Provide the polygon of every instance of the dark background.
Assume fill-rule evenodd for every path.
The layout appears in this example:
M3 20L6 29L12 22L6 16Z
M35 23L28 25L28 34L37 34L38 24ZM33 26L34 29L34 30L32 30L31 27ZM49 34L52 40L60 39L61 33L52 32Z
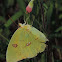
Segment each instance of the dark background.
M11 37L15 31L18 27L18 24L19 22L24 23L24 20L29 24L34 26L35 27L39 30L43 32L47 37L49 40L50 41L45 43L48 45L45 50L45 51L39 54L35 57L31 59L27 59L20 61L23 62L62 62L62 0L34 0L34 6L32 12L29 14L26 13L26 7L30 0L0 0L0 62L6 62L6 53L7 47Z

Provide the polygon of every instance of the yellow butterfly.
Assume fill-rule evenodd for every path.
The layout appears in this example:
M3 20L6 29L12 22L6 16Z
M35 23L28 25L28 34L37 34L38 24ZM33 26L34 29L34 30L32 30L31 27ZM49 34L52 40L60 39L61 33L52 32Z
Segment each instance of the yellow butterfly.
M45 50L46 46L45 42L48 41L48 40L44 34L32 26L28 24L23 24L19 23L20 27L16 30L11 39L8 46L6 54L6 61L9 62L15 62L28 58L32 58L36 56L38 55L36 54L43 52Z

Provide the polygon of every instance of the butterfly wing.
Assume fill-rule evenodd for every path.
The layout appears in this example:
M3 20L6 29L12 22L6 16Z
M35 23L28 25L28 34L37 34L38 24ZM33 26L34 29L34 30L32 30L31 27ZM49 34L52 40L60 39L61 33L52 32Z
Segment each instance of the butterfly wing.
M7 62L16 62L23 59L35 57L38 53L43 52L45 50L46 44L44 42L46 41L41 39L45 37L46 38L43 34L44 33L40 33L36 28L30 27L29 29L21 28L17 29L15 33L13 35L8 46L6 56ZM40 34L41 34L41 35L40 36ZM43 36L43 37L42 38L42 36Z
M40 39L36 39L38 38L34 35L33 34L30 30L24 29L24 35L25 33L24 38L24 44L25 42L24 46L25 46L22 51L23 53L24 51L23 56L24 54L26 58L31 58L36 56L38 54L36 53L43 52L45 50L46 44L45 43L41 43L41 40Z
M41 42L45 42L48 41L48 40L44 34L35 28L34 27L30 27L30 30L33 34L34 35L40 39L41 39Z
M20 54L21 50L23 47L22 47L22 42L20 42L21 40L20 40L20 36L23 37L22 35L23 35L23 29L20 28L16 30L11 39L8 46L8 44L7 53L6 53L6 60L7 60L7 62L17 62L17 59L19 60L19 55L20 55L20 57L23 57L20 55L21 53ZM20 50L20 47L22 47ZM19 46L21 46L19 47Z

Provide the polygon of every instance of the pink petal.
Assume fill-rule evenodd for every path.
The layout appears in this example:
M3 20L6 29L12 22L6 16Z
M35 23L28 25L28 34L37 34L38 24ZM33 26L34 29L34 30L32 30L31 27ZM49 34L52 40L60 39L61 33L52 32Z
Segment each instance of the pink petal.
M29 4L26 8L26 10L29 14L32 10L33 9L29 7Z

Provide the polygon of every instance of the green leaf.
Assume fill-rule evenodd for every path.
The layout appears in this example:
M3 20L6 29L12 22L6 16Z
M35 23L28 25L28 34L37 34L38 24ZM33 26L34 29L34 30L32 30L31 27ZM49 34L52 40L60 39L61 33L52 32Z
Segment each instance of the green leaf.
M11 17L13 21L15 21L19 19L19 17L23 15L23 12L20 11L16 13ZM10 18L5 25L4 23L5 27L9 27L13 22L11 20Z
M55 32L58 32L62 30L62 26L58 27L60 28L57 28Z
M48 8L47 15L47 20L49 24L49 20L50 21L53 10L53 3L50 3L50 7Z
M41 56L41 61L39 62L46 62L45 55L45 54L44 52Z
M7 0L7 3L8 7L13 5L14 4L14 0Z
M25 12L25 8L26 9L24 0L17 0L19 7L23 12Z
M48 7L45 3L43 4L44 8L48 9Z
M59 19L62 19L62 14L60 14L59 17Z
M6 21L4 17L0 16L0 21L4 22L5 24Z
M8 42L10 41L4 36L0 33L0 36Z
M0 29L0 34L3 30L4 29Z

